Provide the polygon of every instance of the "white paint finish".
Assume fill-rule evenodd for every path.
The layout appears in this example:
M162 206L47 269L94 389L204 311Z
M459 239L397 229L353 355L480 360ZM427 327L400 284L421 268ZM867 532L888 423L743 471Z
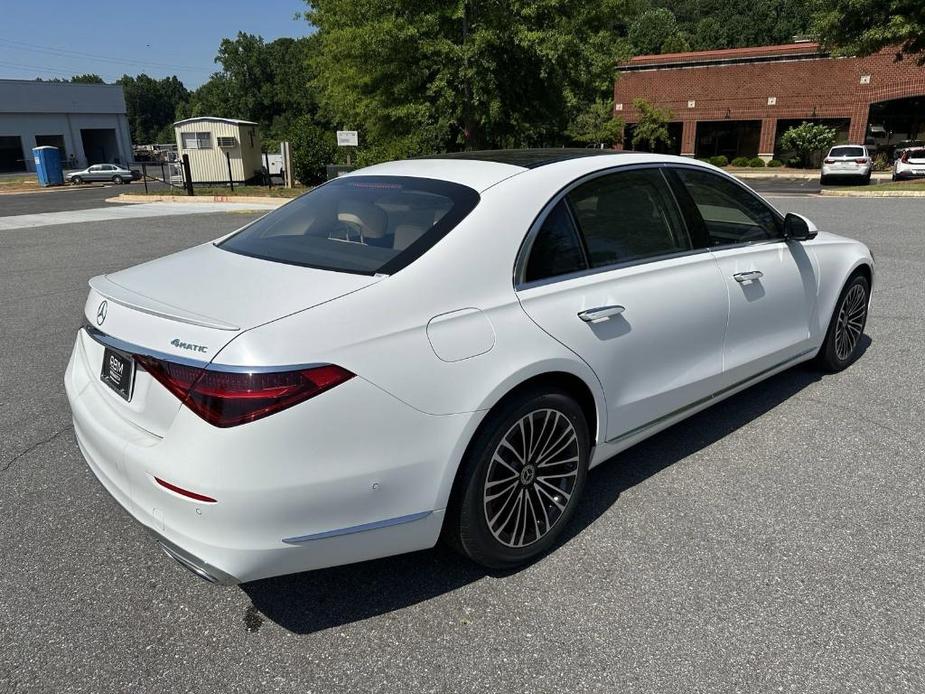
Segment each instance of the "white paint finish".
M607 439L611 439L669 413L718 390L722 375L722 345L727 315L726 290L716 263L708 252L624 268L522 290L518 293L525 310L538 324L588 362L602 383L607 407ZM615 305L626 307L622 313L599 323L588 323L578 318L578 313L592 308Z
M495 343L495 334L491 323L482 311L475 308L466 308L436 316L428 322L426 330L428 338L435 354L442 360L448 362L456 362L486 353L491 350Z
M156 383L149 384L143 411L121 408L94 384L97 356L72 357L65 380L77 436L89 464L117 500L144 524L163 527L168 539L235 577L250 579L426 548L436 541L458 464L486 412L511 390L531 377L557 371L572 375L588 386L599 417L590 427L598 445L593 463L681 418L676 416L609 446L602 443L610 435L694 402L726 382L732 369L722 370L727 318L730 362L753 350L741 369L753 369L771 353L803 341L807 350L820 345L839 290L854 267L872 261L865 246L821 231L814 241L726 249L597 273L514 292L512 277L519 247L541 209L563 186L587 174L628 164L674 162L717 170L685 158L638 154L616 154L571 160L530 170L487 162L440 160L406 161L372 167L362 173L435 177L472 185L481 191L481 202L460 225L415 262L389 277L374 278L313 271L251 259L231 260L208 246L112 275L123 286L155 303L248 329L239 332L187 324L120 305L112 306L104 328L118 338L171 350L172 337L208 346L215 365L266 366L327 362L347 368L358 376L304 403L252 423L226 429L212 427L181 405L170 417ZM282 544L282 538L325 532L428 511L436 512L414 523L313 542L299 548ZM760 264L764 274L764 301L730 300L729 270ZM156 487L149 476L156 469L170 482L220 499L195 513L196 504ZM581 310L615 302L626 307L623 315L589 326L575 315ZM474 358L445 361L477 351L487 343L483 320L492 326L493 347ZM805 259L790 266L784 249L805 250ZM92 291L86 311L92 320L100 295ZM751 340L751 329L765 332L763 341ZM805 267L812 268L815 283L806 281Z
M724 346L724 388L796 355L810 347L810 320L815 308L818 279L815 264L803 244L797 242L789 243L782 241L713 251L729 293L729 317ZM757 270L763 274L760 278L741 283L733 275Z
M22 230L46 226L116 220L126 220L153 217L187 215L235 211L259 211L275 209L273 205L262 205L250 203L170 203L159 202L128 205L111 205L99 208L48 213L40 213L0 217L0 230ZM67 194L65 193L47 193L51 194Z
M444 180L468 186L480 192L507 178L522 173L527 170L517 166L492 162L465 160L430 159L406 160L378 164L345 174L345 176L356 175L382 175L411 176Z

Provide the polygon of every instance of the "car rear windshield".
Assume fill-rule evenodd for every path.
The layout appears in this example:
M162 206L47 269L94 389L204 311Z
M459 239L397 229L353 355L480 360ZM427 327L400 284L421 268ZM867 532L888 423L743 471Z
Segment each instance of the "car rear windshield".
M345 176L320 186L259 219L236 234L217 244L222 249L249 256L295 265L360 274L393 274L419 257L456 226L476 205L480 198L476 191L463 185L432 179L392 176Z
M907 159L914 159L918 160L921 159L925 159L925 149L909 149Z
M835 147L830 152L829 157L851 157L853 158L866 156L862 147Z

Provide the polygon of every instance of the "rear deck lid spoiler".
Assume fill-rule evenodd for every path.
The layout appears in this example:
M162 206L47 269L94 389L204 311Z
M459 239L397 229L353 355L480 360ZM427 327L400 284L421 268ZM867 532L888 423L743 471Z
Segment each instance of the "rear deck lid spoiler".
M224 331L240 331L241 327L220 320L195 313L177 306L165 303L144 295L122 286L111 280L108 276L102 275L92 278L89 282L90 287L103 297L108 300L135 310L155 316L193 325Z

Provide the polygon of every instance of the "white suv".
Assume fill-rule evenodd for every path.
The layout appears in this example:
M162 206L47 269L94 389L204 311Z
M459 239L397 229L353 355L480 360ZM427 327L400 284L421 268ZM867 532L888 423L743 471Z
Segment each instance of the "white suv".
M893 181L915 178L920 177L925 177L925 147L911 147L902 151L899 157L895 160L892 178Z
M868 148L863 145L840 145L831 148L829 152L823 161L820 181L823 185L837 178L851 177L855 179L861 178L867 184L870 180L873 163Z

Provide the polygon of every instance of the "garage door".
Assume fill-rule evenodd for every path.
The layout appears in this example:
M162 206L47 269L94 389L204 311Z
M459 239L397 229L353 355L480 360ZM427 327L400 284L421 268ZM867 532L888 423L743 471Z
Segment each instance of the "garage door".
M13 172L26 170L21 140L20 136L0 136L0 172Z

